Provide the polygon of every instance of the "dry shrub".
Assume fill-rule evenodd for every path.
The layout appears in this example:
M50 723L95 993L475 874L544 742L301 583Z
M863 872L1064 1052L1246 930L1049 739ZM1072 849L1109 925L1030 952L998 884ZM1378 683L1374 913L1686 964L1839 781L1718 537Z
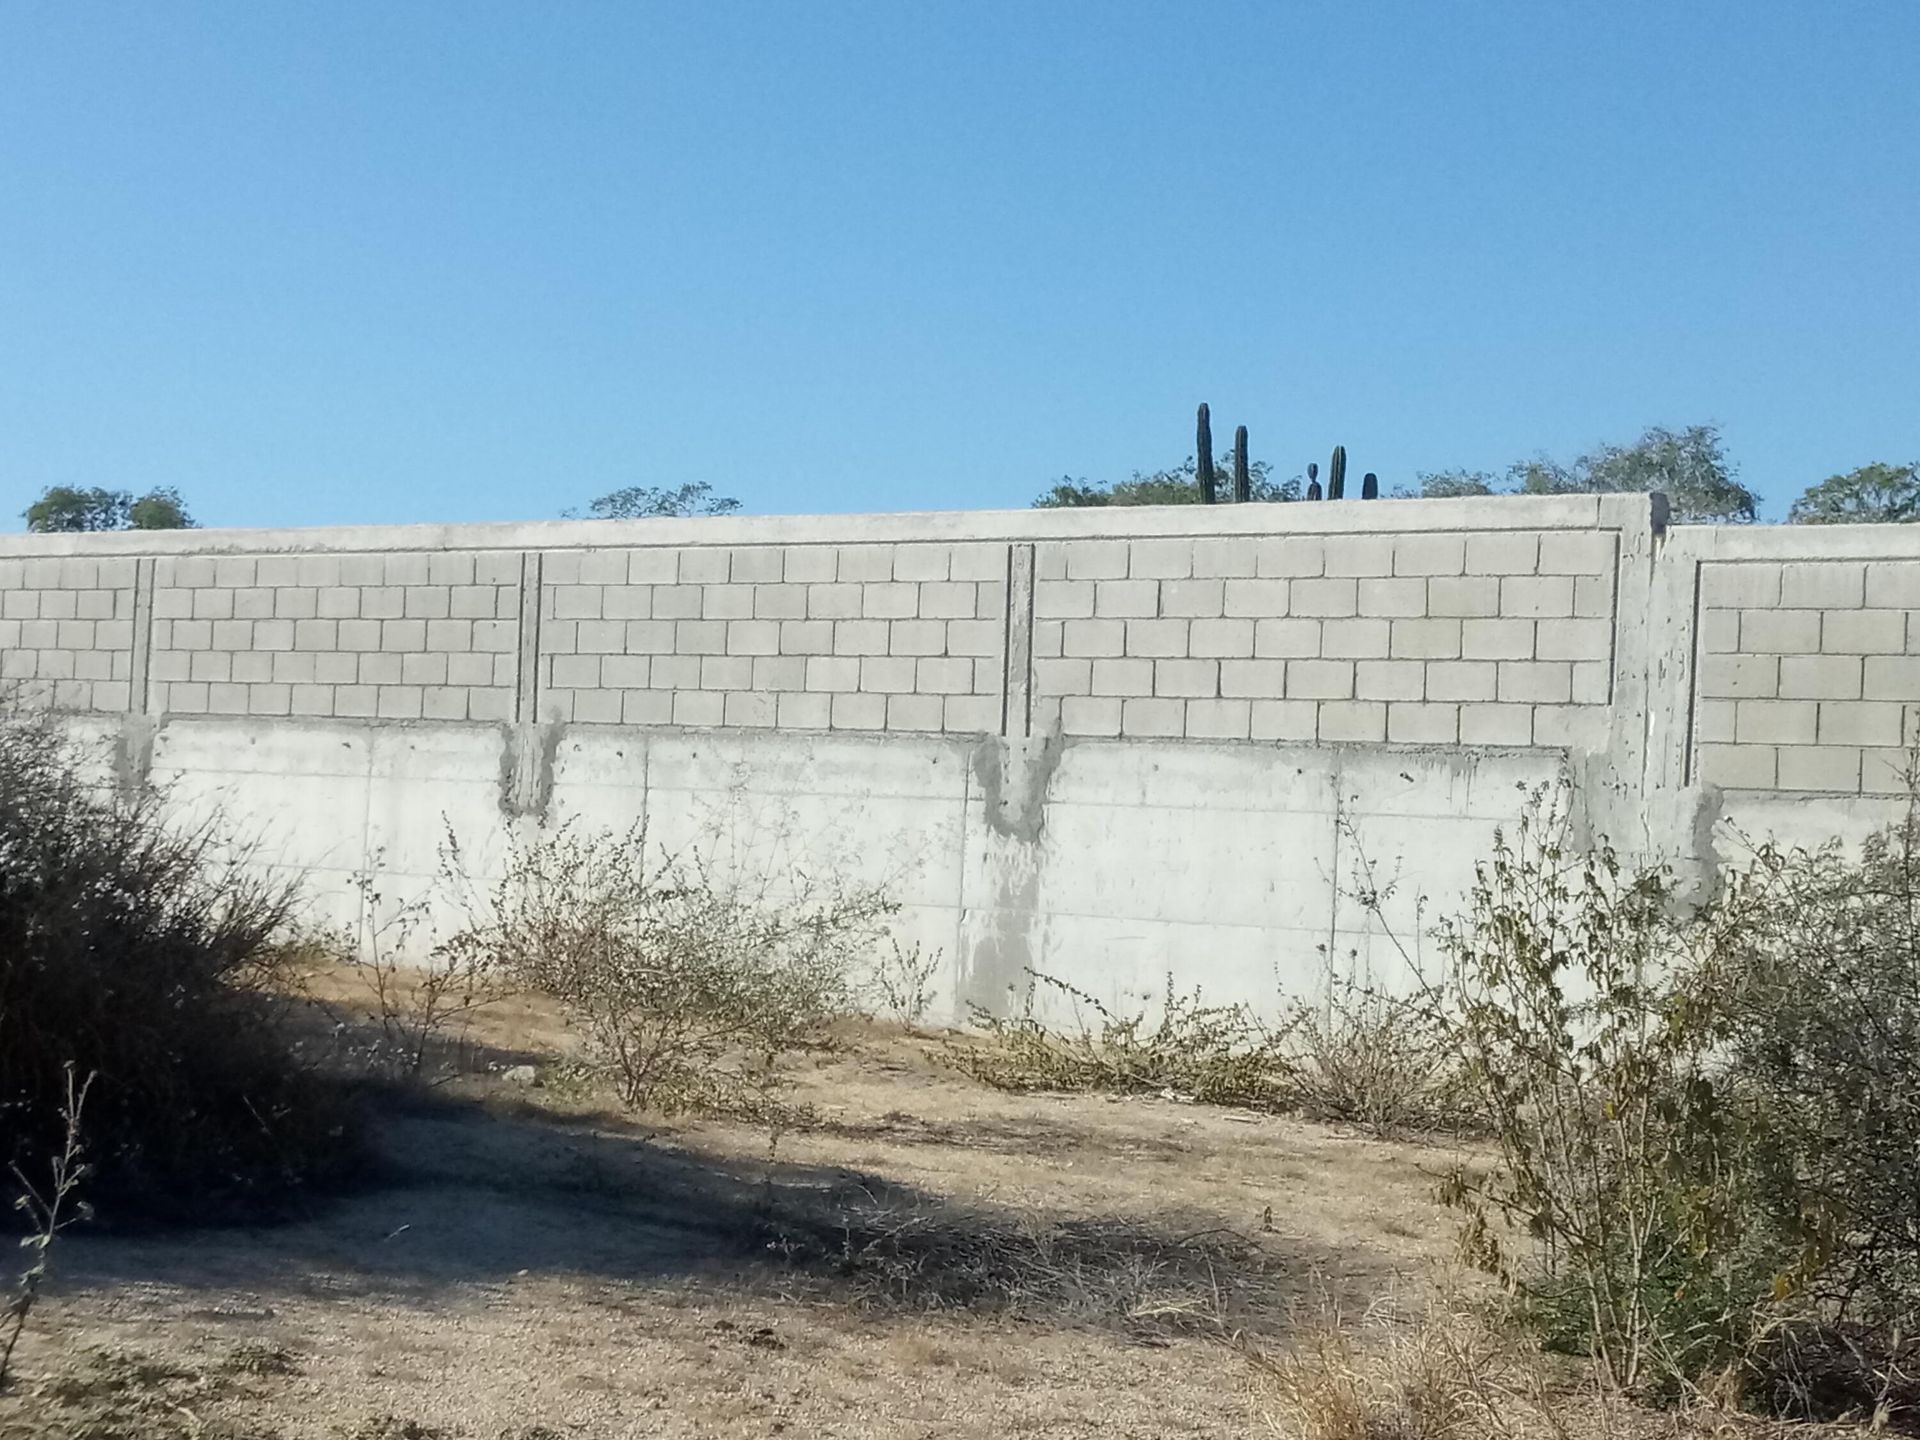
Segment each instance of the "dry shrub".
M882 893L794 873L724 871L699 849L663 854L649 846L644 826L624 832L586 832L568 823L514 853L467 928L449 941L519 984L557 998L614 1079L627 1106L668 1114L693 1110L770 1114L788 1084L782 1062L855 1008L857 963L884 939L884 922L897 908Z
M1343 1323L1337 1312L1312 1325L1287 1353L1256 1355L1258 1402L1270 1428L1290 1440L1480 1440L1484 1437L1561 1437L1568 1433L1557 1413L1546 1374L1536 1360L1509 1337L1456 1304L1437 1301L1411 1316L1390 1308L1370 1312L1356 1328Z
M216 819L182 827L166 821L161 793L105 790L86 779L77 745L55 720L0 703L0 1165L40 1176L63 1147L68 1070L94 1077L85 1115L90 1197L104 1211L207 1217L337 1175L355 1158L351 1117L337 1093L295 1063L280 1027L279 1002L267 991L282 954L275 942L293 911L294 891L249 867L247 850L228 843Z
M1312 1119L1356 1125L1381 1138L1420 1132L1476 1133L1484 1129L1479 1102L1449 1032L1425 1004L1352 987L1336 989L1326 1009L1300 1007L1290 1028L1289 1107Z
M1202 1102L1266 1109L1284 1108L1294 1068L1286 1049L1286 1031L1267 1028L1246 1006L1208 1006L1197 991L1187 996L1174 990L1171 979L1158 1014L1150 1020L1146 1011L1123 1016L1063 980L1030 970L1031 983L1021 1015L1005 1019L976 1006L971 1014L986 1043L958 1039L948 1046L948 1058L960 1071L994 1087L1016 1092L1042 1090L1171 1095ZM1034 997L1042 985L1068 999L1077 1019L1072 1029L1055 1029L1035 1014Z

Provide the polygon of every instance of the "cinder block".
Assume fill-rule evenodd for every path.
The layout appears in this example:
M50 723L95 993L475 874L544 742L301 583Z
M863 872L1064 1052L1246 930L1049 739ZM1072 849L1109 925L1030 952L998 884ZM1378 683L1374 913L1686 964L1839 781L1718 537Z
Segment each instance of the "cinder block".
M727 655L723 656L705 656L701 658L699 688L712 691L746 690L752 688L754 656Z
M775 583L783 580L784 550L778 547L750 547L730 550L728 561L728 579L735 584L752 584Z
M1907 649L1907 613L1903 610L1860 610L1825 612L1822 618L1821 649L1828 654L1899 654Z
M1214 618L1224 614L1224 581L1217 579L1167 580L1160 585L1160 614L1167 617Z
M1867 563L1865 574L1864 600L1867 607L1908 609L1920 607L1920 561L1884 561Z
M924 617L946 619L966 619L975 617L976 587L972 582L950 582L927 582L918 587L918 614Z
M1536 632L1535 653L1537 659L1582 661L1609 660L1612 654L1612 626L1608 621L1593 619L1556 618L1539 620Z
M1905 796L1909 792L1908 773L1912 760L1910 752L1903 747L1866 749L1862 751L1861 788L1864 794Z
M1694 737L1696 741L1708 743L1734 743L1736 739L1736 704L1733 700L1701 698L1696 705L1694 719Z
M1263 578L1298 578L1319 577L1325 575L1325 551L1323 539L1317 536L1288 536L1258 539L1255 546L1256 575Z
M243 650L252 648L253 629L258 622L239 620L216 620L211 623L211 642L214 648L226 650Z
M1114 619L1074 619L1064 622L1062 654L1072 657L1112 657L1126 654L1127 623Z
M70 620L76 618L78 613L78 592L69 591L47 590L40 594L39 618L50 620ZM217 597L222 597L222 607L230 610L234 592L209 591L197 593Z
M1121 580L1127 573L1127 540L1070 540L1057 548L1062 562L1062 575L1069 580Z
M712 620L730 620L751 618L754 611L754 586L747 584L716 584L702 587L700 618Z
M973 542L952 546L950 556L950 577L955 581L992 582L1005 583L1009 567L1009 548L1006 544L993 542ZM948 700L949 729L955 728L950 722L956 710L954 701ZM997 715L992 727L998 729Z
M1699 580L1699 602L1702 608L1747 609L1774 609L1781 605L1781 566L1777 563L1706 562L1701 566ZM1772 768L1769 757L1768 770Z
M830 728L832 699L829 695L798 692L789 692L778 695L776 702L776 724L783 729L799 729L822 730Z
M712 620L681 620L675 622L675 652L682 654L726 654L729 622Z
M1122 734L1131 737L1175 737L1184 735L1186 702L1180 699L1136 697L1122 701Z
M652 618L652 588L643 586L616 585L601 588L601 614L603 618L624 620ZM477 601L467 601L462 598L472 592L467 590L454 590L450 597L450 613L457 617L472 611L479 615L496 614L497 605L482 610Z
M1539 536L1529 531L1476 533L1466 536L1465 572L1472 575L1523 576L1536 574L1539 554Z
M647 655L610 655L599 657L599 683L607 688L622 689L643 689L649 686L652 657ZM457 672L453 662L466 658L452 655L449 659L448 680L459 683L473 683L464 667Z
M402 656L397 653L370 653L359 655L357 678L361 684L374 686L395 685L402 683Z
M601 683L601 657L597 655L565 655L551 657L548 666L547 683L564 688L598 688Z
M687 620L703 618L706 587L701 585L673 584L652 587L651 609L653 618L660 619Z
M512 690L507 688L469 689L467 703L469 721L503 722L513 719L515 698ZM629 702L634 698L629 694Z
M1325 575L1331 577L1390 576L1393 572L1395 536L1370 535L1338 535L1325 537Z
M837 577L841 582L883 582L892 580L895 547L890 545L854 545L841 547L838 554ZM836 727L840 724L836 715Z
M1698 623L1698 641L1700 652L1704 655L1728 654L1739 651L1739 611L1723 609L1707 609L1701 611Z
M788 546L783 555L781 571L782 580L787 584L808 585L833 582L837 575L837 553L833 547L817 545ZM823 702L817 707L820 718L819 725L806 728L826 728L828 708ZM796 713L813 713L812 708L788 707Z
M1291 583L1289 601L1290 615L1302 617L1352 617L1358 613L1358 597L1357 580L1350 578L1298 579Z
M1321 655L1328 658L1363 659L1383 659L1389 654L1392 621L1374 618L1327 619L1321 626Z
M1432 661L1425 666L1425 698L1432 701L1463 702L1491 702L1497 698L1497 663L1489 661L1461 661Z
M1894 656L1872 655L1864 658L1864 685L1861 693L1865 699L1884 699L1910 701L1920 701L1920 656Z
M751 660L750 689L769 691L800 691L805 689L806 659L800 656L769 655L756 657Z
M910 657L868 656L861 659L859 687L862 691L884 693L911 693L915 687L915 660Z
M736 691L726 693L723 714L723 724L730 726L756 728L770 728L776 723L777 715L776 697L770 693L750 691Z
M232 597L232 612L235 617L252 619L271 618L274 612L274 592L270 589L251 587L237 590Z
M1747 609L1739 612L1739 642L1742 653L1818 653L1820 646L1820 612L1811 610Z
M365 618L392 619L400 618L404 615L405 595L403 587L387 586L363 586L360 591L359 614Z
M858 583L810 584L807 592L806 613L809 618L828 619L858 618L861 614L862 588Z
M1505 617L1528 618L1548 618L1571 617L1573 608L1573 579L1566 576L1508 576L1501 580L1501 614Z
M1716 654L1703 656L1699 664L1698 686L1701 696L1733 698L1776 698L1780 693L1780 659L1772 655L1735 655Z
M1574 618L1611 620L1614 612L1614 578L1610 575L1601 577L1579 576L1574 578L1574 593L1573 614Z
M439 551L429 553L427 560L427 583L438 586L469 586L474 583L475 559L471 552ZM624 557L621 557L621 573L615 577L615 581L624 580ZM464 696L460 706L464 713Z
M465 721L467 714L467 690L463 687L429 686L423 693L422 717L430 720Z
M636 620L625 622L625 653L657 655L674 653L675 648L675 630L680 622L659 620ZM476 631L481 622L476 622Z
M1196 657L1239 658L1252 657L1256 622L1251 619L1197 619L1192 622L1189 632L1189 654Z
M1453 704L1435 703L1395 702L1387 705L1387 738L1391 743L1457 744L1459 733L1459 707Z
M976 620L950 620L946 625L946 649L949 654L979 657L997 657L1001 652L1005 628L1004 620Z
M1499 746L1526 746L1532 743L1532 707L1524 704L1480 704L1464 704L1460 707L1459 736L1461 744Z
M1310 701L1276 700L1254 700L1251 707L1250 739L1259 740L1290 741L1311 741L1316 737L1318 725L1318 705Z
M635 585L675 585L680 583L679 551L665 548L632 549L628 554L627 583Z
M1443 534L1405 534L1394 537L1394 575L1399 576L1460 576L1465 569L1465 538L1459 535Z
M164 709L169 712L182 713L207 713L209 706L208 684L196 682L174 682L165 686Z
M1703 783L1729 789L1774 789L1776 780L1776 751L1772 746L1753 744L1703 744L1698 749L1699 775Z
M1073 695L1063 698L1061 705L1061 729L1067 735L1116 737L1121 733L1122 701L1117 697Z
M190 680L191 654L181 651L163 651L156 648L150 659L149 678L153 683ZM33 652L25 652L9 647L6 652L7 658L33 658ZM4 674L4 678L16 678L10 674Z
M1094 615L1103 618L1153 618L1159 614L1159 585L1157 581L1143 580L1110 579L1095 582Z
M681 689L673 692L673 724L694 727L714 727L723 724L726 696L721 692Z
M837 693L832 696L831 723L833 729L876 730L884 729L886 718L886 696L875 694Z
M1250 739L1251 727L1251 703L1244 699L1195 699L1188 703L1185 713L1185 733L1190 739Z
M689 655L661 655L650 656L648 683L650 689L659 690L688 691L699 690L704 657Z
M727 583L730 578L731 562L728 550L715 547L696 547L682 550L679 555L678 582L684 585L706 585ZM716 720L708 723L720 723Z
M1212 698L1219 694L1219 662L1214 660L1180 659L1163 659L1155 662L1154 694L1161 697L1189 697Z
M448 655L448 682L465 687L488 685L491 681L494 656L485 654L457 653ZM323 657L311 657L315 663L314 680L323 678L319 673ZM611 663L624 657L603 657L603 664Z
M321 618L336 619L359 618L361 613L361 591L355 587L325 587L314 592L316 596L316 612Z
M1181 580L1192 576L1193 542L1189 540L1163 539L1143 539L1129 542L1129 577L1144 579Z
M770 619L799 619L807 616L807 586L796 584L768 584L755 586L752 592L752 613L755 618Z
M1899 702L1820 702L1818 721L1818 744L1884 747L1898 746L1904 743L1903 726L1905 708Z
M1784 746L1777 751L1776 788L1788 791L1822 791L1852 794L1860 791L1862 753L1858 748L1840 745Z
M404 614L410 618L431 619L447 618L449 612L450 590L445 586L419 585L405 587Z
M1497 692L1499 701L1539 704L1563 704L1571 702L1571 665L1565 662L1502 661L1498 663Z
M1783 608L1842 610L1861 608L1864 604L1865 562L1821 560L1787 562L1782 566L1780 604Z
M1366 700L1419 701L1425 694L1425 665L1414 661L1366 660L1357 663L1355 677L1355 697Z
M769 620L730 620L726 626L726 652L735 655L777 655L780 650L780 627L778 622Z
M240 683L213 683L208 686L208 712L216 714L243 715L247 713L248 703L247 696L248 686Z
M310 619L318 614L317 602L318 592L312 589L297 587L286 587L272 591L273 615L277 618L295 620Z
M193 591L180 588L156 588L153 593L152 615L156 618L186 618L193 614ZM8 618L36 618L38 614L38 595L34 592L16 590L6 592L0 602L0 611Z
M429 576L428 556L424 553L388 553L378 558L382 567L383 583L394 586L426 585Z
M315 682L333 686L354 685L357 680L360 656L356 653L333 652L314 654Z
M1811 744L1816 742L1819 707L1811 701L1756 700L1737 700L1735 725L1736 741L1741 744Z
M508 551L474 552L474 583L484 585L511 586L517 589L522 575L523 556L518 552ZM474 713L474 706L470 700L470 718L483 718Z
M1539 537L1538 572L1547 575L1603 576L1612 574L1616 568L1617 538L1614 533L1602 531L1548 532Z
M889 626L887 621L870 619L840 620L834 622L834 650L837 655L883 655L887 653L889 641Z
M1225 660L1220 669L1220 695L1227 698L1278 699L1286 695L1285 675L1287 662L1282 659ZM1100 689L1098 669L1096 670L1096 689Z
M1216 537L1195 540L1193 548L1193 575L1197 578L1251 577L1257 574L1256 541L1249 537ZM1189 733L1193 733L1191 710L1189 716Z
M197 651L190 655L189 678L195 681L210 682L230 681L232 677L232 653L223 651ZM42 655L42 662L37 674L43 678L56 678L58 674L70 673L71 658L60 651ZM63 668L57 672L51 664L56 658Z
M1125 620L1127 655L1155 658L1185 657L1188 653L1188 630L1190 622L1184 619Z
M1862 697L1863 659L1857 655L1795 655L1782 658L1755 656L1730 657L1737 663L1754 665L1777 664L1777 690L1739 691L1715 689L1714 694L1751 694L1757 696L1771 694L1783 699L1856 700Z
M949 549L943 544L903 544L896 549L893 560L893 580L908 582L946 582L949 578Z
M546 593L549 608L546 613L550 618L575 619L600 619L602 611L602 587L595 585L566 585L548 587Z
M1354 695L1355 663L1349 660L1294 659L1287 662L1286 693L1288 698L1342 701L1350 699Z
M1321 655L1322 623L1319 619L1263 619L1256 622L1255 641L1255 656L1262 658L1313 658Z
M834 627L830 620L785 620L780 623L780 652L784 655L803 656L832 654L834 645ZM896 627L920 622L893 622Z
M473 621L461 619L440 619L426 622L426 648L441 653L465 652L471 649Z
M1318 738L1323 742L1380 743L1386 739L1386 706L1383 702L1361 701L1331 701L1320 705Z
M403 683L425 686L445 686L448 676L448 656L442 653L431 653L422 652L402 655L401 678Z
M940 695L972 692L974 686L974 664L968 658L922 657L917 660L915 690L920 693ZM1071 664L1071 661L1054 661L1049 664Z
M1264 618L1283 617L1289 613L1289 581L1282 579L1259 579L1237 578L1226 581L1224 591L1224 614L1230 617Z
M1417 578L1388 578L1384 579L1364 579L1359 582L1358 608L1361 615L1391 618L1400 617L1424 617L1427 613L1427 581Z
M250 647L256 650L267 651L291 650L295 647L294 643L296 622L288 620L266 619L251 622ZM216 622L216 630L225 622Z
M305 716L330 717L334 714L334 694L332 686L310 683L291 684L289 691L289 714Z
M1092 661L1091 692L1096 695L1121 697L1152 694L1154 662L1150 660L1101 658ZM1118 711L1116 706L1115 715L1116 727L1118 722Z
M333 687L333 712L336 716L360 718L371 717L376 713L378 693L376 687L359 685L341 685Z
M192 591L192 606L194 618L211 620L230 619L233 613L234 591L226 589L205 588ZM42 592L39 611L43 618L63 618L73 612L71 598L59 592Z
M947 707L939 695L888 695L887 700L887 730L921 730L927 732L940 729L947 720Z
M1608 703L1611 697L1611 667L1607 662L1583 661L1571 663L1571 702L1576 705L1596 705Z
M1067 580L1037 580L1034 585L1034 613L1036 617L1065 619L1088 618L1094 616L1095 582Z
M1463 621L1451 618L1397 619L1391 622L1391 640L1389 652L1396 659L1458 659L1462 653Z

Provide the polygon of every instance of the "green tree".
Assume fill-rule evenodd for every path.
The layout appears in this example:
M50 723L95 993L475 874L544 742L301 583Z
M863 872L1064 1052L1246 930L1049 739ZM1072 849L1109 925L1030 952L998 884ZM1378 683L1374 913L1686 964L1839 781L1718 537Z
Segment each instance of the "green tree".
M1920 520L1920 462L1901 466L1876 462L1830 477L1808 488L1792 505L1788 519L1793 524L1878 523L1910 523Z
M49 487L24 513L29 531L44 533L109 531L129 529L150 530L193 528L195 523L176 489L159 487L136 499L130 492L95 488Z
M1668 497L1673 520L1697 523L1751 523L1756 517L1758 497L1735 479L1717 425L1695 425L1678 431L1652 426L1630 445L1605 444L1565 465L1543 455L1511 465L1502 477L1464 469L1419 474L1416 489L1400 489L1396 495L1426 498L1520 494L1557 495L1661 491Z
M1103 486L1092 484L1082 478L1064 477L1033 502L1034 508L1053 508L1193 504L1203 503L1196 458L1190 456L1178 467L1149 474L1135 471L1131 478ZM1276 483L1271 477L1271 466L1265 461L1250 461L1251 499L1258 502L1279 502L1299 499L1301 483L1296 479ZM1222 490L1229 490L1233 464L1230 453L1219 458L1215 465L1222 478Z
M591 501L587 507L586 519L628 519L723 515L740 511L741 503L738 499L715 494L712 485L702 480L671 487L627 487L610 492ZM579 518L579 511L567 511L568 518Z

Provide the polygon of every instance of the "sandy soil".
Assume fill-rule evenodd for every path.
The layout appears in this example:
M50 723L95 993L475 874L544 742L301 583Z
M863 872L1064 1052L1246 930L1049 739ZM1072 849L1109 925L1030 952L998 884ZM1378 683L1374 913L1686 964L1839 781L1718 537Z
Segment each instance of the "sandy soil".
M349 1440L679 1436L1144 1437L1266 1434L1248 1348L1285 1345L1290 1328L1324 1313L1422 1293L1446 1268L1452 1223L1431 1198L1432 1178L1455 1158L1443 1148L1382 1142L1288 1120L1156 1100L1001 1095L953 1073L937 1039L854 1026L837 1049L805 1060L799 1088L820 1122L782 1137L770 1161L766 1131L732 1123L637 1126L571 1085L511 1086L498 1071L565 1046L552 1014L515 1004L476 1026L472 1074L381 1112L379 1174L359 1191L277 1226L122 1235L76 1232L57 1249L54 1282L21 1348L24 1387L0 1406L0 1434L54 1434L91 1404L143 1419L83 1433Z

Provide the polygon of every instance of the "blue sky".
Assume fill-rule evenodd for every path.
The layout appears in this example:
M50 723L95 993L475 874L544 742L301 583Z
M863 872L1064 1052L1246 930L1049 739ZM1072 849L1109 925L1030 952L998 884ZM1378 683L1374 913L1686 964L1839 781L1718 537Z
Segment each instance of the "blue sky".
M1743 475L1778 514L1805 483L1867 461L1920 459L1920 6L1912 3L1060 3L265 3L124 5L0 0L0 509L13 516L47 484L176 485L207 524L543 518L615 486L706 479L762 512L1021 506L1062 473L1107 480L1181 460L1200 399L1286 476L1339 443L1390 486L1425 468L1492 467L1540 450L1563 457L1654 423L1720 422Z

